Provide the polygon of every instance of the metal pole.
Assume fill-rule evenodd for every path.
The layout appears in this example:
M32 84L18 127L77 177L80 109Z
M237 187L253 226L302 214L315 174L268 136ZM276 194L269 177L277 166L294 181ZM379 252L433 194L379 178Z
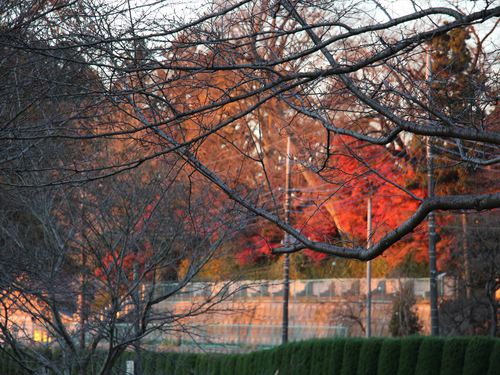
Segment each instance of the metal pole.
M469 250L467 232L467 219L465 211L462 211L461 216L462 232L463 240L462 244L463 248L464 268L465 294L469 301L472 296L471 280L470 267L470 263Z
M371 297L372 297L371 292L371 262L372 261L368 260L366 269L367 287L367 301L366 324L366 337L371 337L371 313L372 305L371 307L372 302ZM371 194L368 198L367 215L367 249L371 247L372 241L371 243L372 229L372 199Z
M283 308L282 331L282 345L288 342L289 312L289 299L290 277L290 256L287 252L284 256L283 272L284 276L284 289ZM291 178L290 155L290 136L287 137L286 167L285 190L285 196L284 209L285 221L288 225L290 221L290 207L291 201L290 197L291 191ZM285 246L289 243L289 235L285 232L283 241Z
M79 311L79 317L80 331L79 340L80 350L84 351L85 347L85 335L86 313L86 303L85 298L86 290L86 275L84 274L86 266L86 256L85 252L82 247L81 252L81 261L82 273L80 277L80 292L78 297Z
M431 335L439 335L438 297L437 278L436 253L436 233L435 214L431 211L428 215L429 245L429 259L430 281L430 299L431 321ZM432 142L432 137L426 136L427 171L428 197L430 198L434 196L435 183L433 174L434 168L434 152ZM427 48L426 59L426 79L428 83L428 105L430 106L432 102L431 91L432 74L431 67L431 56ZM431 122L430 113L429 115L429 122Z

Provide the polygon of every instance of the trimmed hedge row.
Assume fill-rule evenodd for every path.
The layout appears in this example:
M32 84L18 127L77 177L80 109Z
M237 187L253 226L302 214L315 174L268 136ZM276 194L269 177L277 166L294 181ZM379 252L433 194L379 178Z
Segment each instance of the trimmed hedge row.
M144 352L142 356L143 375L273 375L277 374L296 375L480 375L500 375L500 340L486 337L465 338L407 337L402 339L384 338L373 338L369 339L347 338L319 339L293 343L271 349L244 354L224 354L167 353ZM0 351L0 375L18 375L23 373L18 365L4 352ZM120 358L114 370L115 374L124 374L126 361L135 358L134 353L126 352ZM100 358L96 355L89 371L96 373L99 367ZM57 356L56 352L50 354Z
M373 338L369 339L353 338L338 338L313 340L289 344L271 349L244 354L207 354L149 353L145 355L143 365L144 375L273 375L277 373L289 375L446 375L476 375L480 374L495 375L500 373L500 340L486 337L458 338L409 337L400 339L386 338Z
M20 373L20 369L16 362L5 352L3 351L1 352L0 353L0 375L17 375Z

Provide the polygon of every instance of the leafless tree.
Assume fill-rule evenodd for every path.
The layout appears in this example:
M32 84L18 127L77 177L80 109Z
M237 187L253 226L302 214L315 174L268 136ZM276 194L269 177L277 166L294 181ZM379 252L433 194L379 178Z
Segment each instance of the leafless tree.
M0 339L16 361L30 373L39 373L44 367L59 375L70 372L110 374L122 352L134 346L140 355L140 342L149 335L188 330L188 318L215 309L217 304L238 291L227 282L202 292L204 297L196 299L184 310L169 308L168 299L182 291L212 257L221 244L238 228L230 223L229 219L239 218L231 206L219 207L217 213L201 201L188 197L185 187L177 181L179 170L174 163L170 174L157 177L134 176L130 173L83 187L62 187L23 192L17 191L9 208L2 209L1 236L2 249L0 281L2 296ZM39 347L46 345L63 354L59 357L47 356ZM182 275L176 274L182 261L186 270Z
M488 334L492 336L498 336L498 315L499 307L497 295L500 288L500 250L498 242L498 235L499 229L497 225L491 225L494 220L489 216L493 213L471 213L466 216L460 214L460 220L454 221L449 229L460 233L461 241L465 251L452 254L449 264L444 271L455 277L459 282L456 292L456 298L443 300L440 314L443 322L443 333L450 335Z
M486 3L469 11L462 11L458 8L421 8L414 2L405 16L396 17L376 2L364 4L287 2L241 2L207 5L205 13L189 22L180 23L170 18L163 2L140 5L133 9L128 2L107 6L91 2L45 3L37 8L26 6L23 13L12 4L4 11L8 16L2 26L4 48L14 55L20 53L78 66L93 72L87 87L79 87L87 109L105 108L106 115L122 116L119 124L101 116L95 117L91 125L79 123L78 114L94 115L72 105L72 116L57 121L73 125L48 129L42 121L21 132L11 132L11 126L2 127L1 139L5 142L38 141L43 139L82 140L121 138L142 139L155 145L117 164L67 163L65 172L51 183L93 179L135 167L148 159L174 153L244 208L271 221L296 238L296 243L279 251L292 252L307 248L330 254L361 259L373 259L414 229L432 210L491 209L500 205L498 193L426 197L411 196L419 202L419 207L408 220L382 237L369 249L339 245L310 240L297 229L283 222L279 214L248 199L234 180L239 167L225 173L210 167L206 155L211 139L227 139L228 147L261 169L261 177L266 175L266 159L258 153L261 148L256 124L237 130L248 134L245 144L227 137L231 129L273 100L283 104L280 121L282 128L298 137L303 130L299 124L287 126L294 116L300 116L313 129L319 125L325 131L315 138L317 146L308 152L309 160L303 160L308 169L321 177L321 165L328 165L334 154L331 148L331 138L339 135L388 148L403 144L408 136L425 136L484 144L492 148L485 163L494 165L499 138L494 123L488 128L485 120L474 127L428 106L426 97L427 82L410 72L423 62L422 54L428 41L453 29L486 22L499 15L500 10ZM23 103L4 119L8 124L23 114ZM54 100L42 92L40 97L30 97L34 103ZM483 89L483 106L494 106ZM31 30L40 30L40 35L27 36ZM18 31L26 31L19 38L11 34ZM248 139L254 139L252 148L248 143Z

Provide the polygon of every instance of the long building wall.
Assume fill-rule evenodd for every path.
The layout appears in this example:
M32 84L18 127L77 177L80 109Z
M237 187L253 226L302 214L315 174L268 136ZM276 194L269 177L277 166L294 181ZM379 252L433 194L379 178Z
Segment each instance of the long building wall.
M257 345L275 345L281 343L281 330L283 311L283 284L275 281L248 282L231 284L232 291L229 299L217 305L215 311L187 319L184 324L200 328L200 338L206 335L205 342L222 344L227 343ZM328 279L326 280L292 280L290 289L289 322L291 339L303 339L336 335L363 336L366 325L366 279ZM410 284L416 300L415 310L422 325L422 333L428 334L430 330L428 293L429 287L429 279L373 279L372 284L372 334L378 336L388 336L393 303L401 286L406 283ZM200 303L208 296L219 290L222 284L194 283L183 293L160 306L160 310L179 313L189 310L195 304ZM440 284L441 296L453 297L455 290L453 279L442 279ZM177 340L186 340L185 336Z
M321 301L304 298L302 301L297 299L289 304L289 325L297 327L339 327L338 332L350 336L363 336L366 323L366 305L364 300L335 298L328 301ZM255 298L250 300L224 302L218 305L216 312L191 318L187 324L196 325L200 324L207 325L226 325L231 326L244 325L278 326L282 325L283 305L281 300L265 298ZM392 300L376 300L372 301L372 331L375 336L389 336L389 324L392 314ZM415 309L423 327L423 333L429 333L429 300L422 299L417 302ZM184 301L171 304L168 308L178 312L185 311L191 307L191 302Z

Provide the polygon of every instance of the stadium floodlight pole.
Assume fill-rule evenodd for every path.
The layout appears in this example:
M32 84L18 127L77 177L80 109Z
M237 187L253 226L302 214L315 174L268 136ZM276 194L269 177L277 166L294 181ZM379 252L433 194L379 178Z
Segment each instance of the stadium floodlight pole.
M288 343L289 314L289 300L290 278L290 254L286 253L284 256L283 270L284 284L283 309L282 330L282 344ZM290 151L291 143L290 136L287 136L287 142L286 161L285 194L284 209L285 221L288 225L290 222L291 190L291 180ZM285 232L283 240L285 246L289 244L290 236Z
M371 337L371 315L372 303L371 280L371 261L369 260L367 261L366 270L367 295L366 315L366 337ZM371 191L368 197L367 210L367 248L370 248L372 244L372 198Z
M429 242L428 248L429 253L430 289L430 303L431 325L431 335L439 335L438 297L437 278L436 253L436 230L435 215L432 210L428 215L428 220ZM434 154L433 141L431 136L426 136L426 143L427 175L428 194L428 198L434 197L435 184L434 175ZM431 55L428 47L426 51L426 79L428 87L427 98L428 105L432 106L432 76ZM432 120L429 114L429 124L432 124Z

